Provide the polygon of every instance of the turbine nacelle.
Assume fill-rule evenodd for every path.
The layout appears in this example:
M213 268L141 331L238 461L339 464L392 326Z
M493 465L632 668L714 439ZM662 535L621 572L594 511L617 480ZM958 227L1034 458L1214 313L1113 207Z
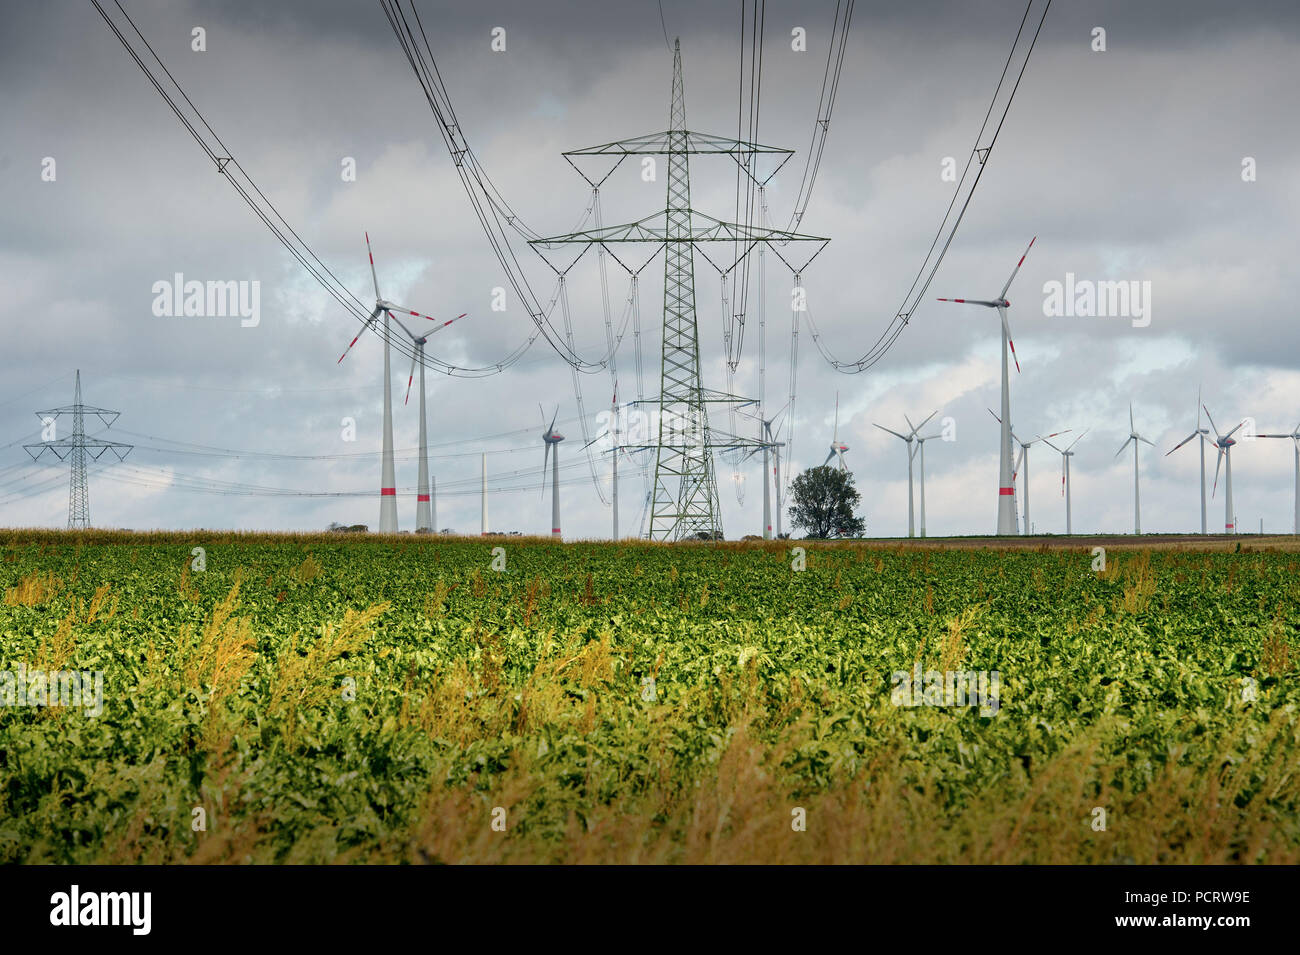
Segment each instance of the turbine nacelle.
M829 447L829 453L822 466L827 466L833 459L838 459L838 465L842 471L849 471L843 456L844 452L849 450L848 446L838 441L838 392L836 398L835 420L833 438L832 442Z

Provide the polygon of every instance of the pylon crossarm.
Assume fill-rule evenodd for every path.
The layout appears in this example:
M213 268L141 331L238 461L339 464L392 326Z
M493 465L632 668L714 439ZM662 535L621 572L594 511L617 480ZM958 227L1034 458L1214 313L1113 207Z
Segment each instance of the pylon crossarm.
M815 242L824 245L829 242L828 238L746 224L726 222L694 209L682 210L660 210L634 222L531 240L530 245L548 249L559 245L581 243L651 242L656 243L671 242L764 242L785 244L791 242ZM669 211L675 216L685 212L690 214L692 225L687 231L675 226L671 231L663 223Z
M662 155L670 153L682 153L694 155L741 155L770 154L788 157L794 154L792 149L745 141L714 134L686 130L677 132L662 131L603 144L569 150L562 153L565 157L586 156Z
M35 412L36 416L43 419L50 417L56 417L63 414L74 414L79 412L85 415L95 415L109 428L120 415L120 412L92 406L62 406L62 407Z

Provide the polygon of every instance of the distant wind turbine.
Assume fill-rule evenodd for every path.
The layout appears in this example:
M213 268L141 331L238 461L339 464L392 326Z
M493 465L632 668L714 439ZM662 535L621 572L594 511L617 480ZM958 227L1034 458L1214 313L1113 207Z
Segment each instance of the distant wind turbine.
M1237 443L1231 436L1245 424L1245 419L1226 434L1219 433L1207 407L1204 407L1205 413L1215 437L1214 443L1218 452L1212 497L1216 494L1220 467L1226 464L1225 483L1225 534L1235 533L1236 529L1235 513L1233 507L1233 499L1230 449Z
M1072 534L1071 500L1071 489L1069 459L1074 456L1073 447L1086 435L1088 428L1073 441L1063 449L1056 446L1050 440L1044 439L1045 443L1062 455L1062 491L1066 504L1066 516L1067 520L1066 535Z
M920 538L927 537L926 517L925 478L924 457L924 445L926 441L942 437L942 431L933 434L922 436L917 436L916 440L918 448L919 468L920 512Z
M1166 455L1167 456L1199 436L1200 458L1200 491L1201 513L1201 535L1207 534L1205 463L1204 452L1209 430L1201 426L1201 393L1198 387L1197 406L1197 425L1195 431L1172 448Z
M1130 434L1115 456L1117 457L1132 443L1134 448L1134 482L1135 494L1134 498L1135 516L1135 535L1140 535L1140 500L1138 442L1144 442L1154 447L1153 442L1137 433L1134 424L1132 406L1130 402Z
M923 420L920 425L913 425L909 418L904 414L911 431L905 435L877 423L873 425L899 438L907 443L908 460L908 538L914 537L913 465L912 464L915 452L912 446L919 431L938 411L934 411Z
M555 431L555 421L558 416L558 405L556 411L547 429L542 436L545 446L542 493L544 499L546 483L546 466L549 462L552 466L552 526L551 533L554 538L561 538L560 503L558 484L558 443L564 440L564 436ZM539 403L539 410L545 423L544 413ZM555 455L551 455L553 446Z

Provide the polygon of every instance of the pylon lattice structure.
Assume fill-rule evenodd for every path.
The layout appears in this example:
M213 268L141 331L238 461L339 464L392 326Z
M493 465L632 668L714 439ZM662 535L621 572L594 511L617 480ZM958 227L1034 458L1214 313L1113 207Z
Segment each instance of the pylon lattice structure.
M794 152L790 150L687 130L679 41L674 46L669 130L563 153L565 157L611 157L619 164L629 156L667 156L667 208L632 223L531 240L533 247L548 249L571 244L607 246L612 243L651 243L665 247L664 320L657 443L644 447L657 451L649 534L650 539L675 540L692 537L721 538L722 526L713 455L715 449L741 451L761 448L764 442L717 434L710 429L707 408L710 403L744 404L744 399L705 389L702 381L694 274L695 245L708 242L729 242L745 250L731 268L763 242L797 275L830 240L819 237L719 220L691 208L689 162L690 155L730 155L756 184L764 185ZM803 265L794 265L778 250L793 242L818 243ZM754 159L764 153L779 160L774 170L761 182L754 174Z
M120 413L116 411L83 404L79 370L77 370L74 400L72 405L36 412L44 428L57 428L57 420L64 415L71 415L73 423L72 435L23 446L33 459L38 461L47 452L70 464L68 529L83 529L90 527L87 474L87 459L98 460L111 450L121 462L132 449L132 445L86 437L84 421L87 414L98 417L105 427L111 427Z

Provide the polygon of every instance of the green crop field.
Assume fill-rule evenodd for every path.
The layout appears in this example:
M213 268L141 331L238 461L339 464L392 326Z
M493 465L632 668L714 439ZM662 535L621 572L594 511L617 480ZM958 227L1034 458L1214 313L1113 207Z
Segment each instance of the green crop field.
M11 862L1162 862L1300 863L1300 723L1296 633L1300 615L1300 555L1289 550L1112 549L1102 571L1088 550L807 545L801 570L795 542L675 546L465 538L9 532L0 538L0 861ZM982 675L971 698L944 692L957 672ZM59 683L71 671L83 674L79 703Z

